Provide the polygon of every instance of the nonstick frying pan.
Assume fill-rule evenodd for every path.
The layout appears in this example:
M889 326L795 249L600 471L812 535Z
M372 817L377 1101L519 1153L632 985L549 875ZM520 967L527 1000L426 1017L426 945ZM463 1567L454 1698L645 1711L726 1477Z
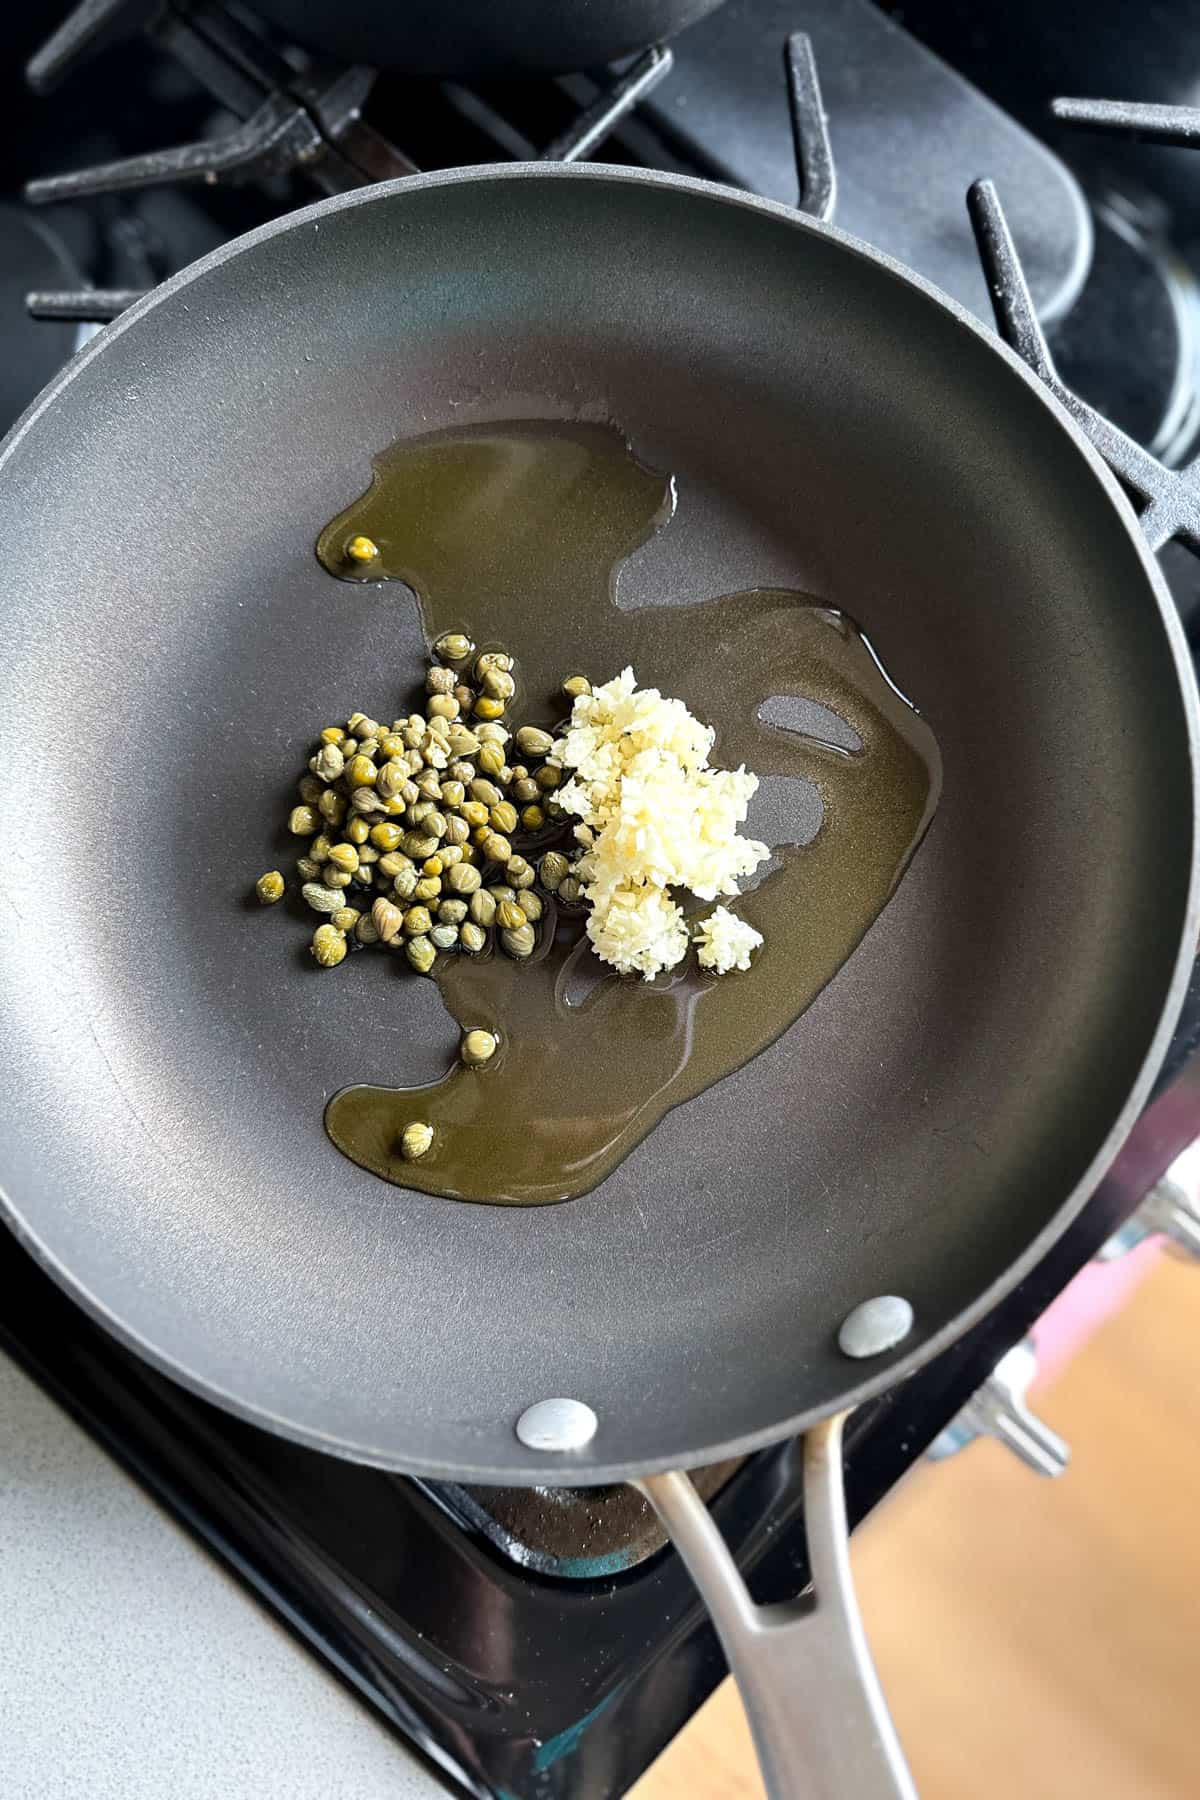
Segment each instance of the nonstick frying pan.
M882 255L783 208L682 178L636 170L528 165L430 175L324 201L228 245L167 283L88 346L26 415L0 454L3 596L0 996L0 1171L9 1223L52 1273L123 1340L192 1388L262 1425L336 1454L406 1471L493 1483L642 1481L693 1568L742 1680L773 1791L868 1796L911 1792L866 1656L848 1585L840 1488L839 1416L936 1353L1012 1286L1082 1204L1144 1101L1178 1006L1195 941L1195 689L1178 622L1129 504L1063 410L977 322ZM747 1067L670 1115L598 1190L573 1203L524 1211L471 1206L396 1191L343 1160L322 1133L322 1103L348 1080L435 1079L456 1037L430 983L389 983L370 957L329 978L302 967L240 898L274 848L270 835L312 718L412 688L423 662L415 607L400 589L334 584L312 555L317 530L366 485L370 455L400 434L488 418L582 416L616 419L642 454L679 480L678 518L623 570L622 604L668 603L773 582L809 589L852 614L935 727L946 767L941 809L901 888L849 962L797 1025ZM683 1470L805 1431L816 1614L805 1622L753 1608ZM910 1335L864 1364L838 1349L838 1325L861 1301L890 1293L913 1307ZM514 1427L530 1404L559 1396L593 1409L593 1436L568 1405L541 1436Z

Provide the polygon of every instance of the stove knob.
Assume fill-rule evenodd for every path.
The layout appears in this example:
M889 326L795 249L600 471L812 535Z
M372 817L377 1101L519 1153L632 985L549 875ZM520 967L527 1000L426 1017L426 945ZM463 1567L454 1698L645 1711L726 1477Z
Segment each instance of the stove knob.
M1151 1236L1163 1235L1190 1259L1200 1260L1200 1200L1197 1196L1195 1182L1197 1156L1195 1147L1189 1147L1150 1190L1134 1214L1105 1242L1095 1260L1104 1262L1117 1259ZM1185 1184L1184 1175L1190 1176L1190 1186Z
M931 1445L927 1454L932 1461L943 1460L983 1435L993 1437L1013 1451L1031 1470L1048 1477L1057 1477L1065 1471L1071 1454L1063 1440L1030 1411L1024 1399L1037 1367L1034 1342L1027 1338L1002 1357L989 1378Z

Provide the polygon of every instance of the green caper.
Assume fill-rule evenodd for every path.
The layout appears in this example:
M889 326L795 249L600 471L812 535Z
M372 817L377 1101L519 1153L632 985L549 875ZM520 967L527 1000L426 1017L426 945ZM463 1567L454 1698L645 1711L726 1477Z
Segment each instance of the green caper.
M551 850L543 855L538 866L538 872L543 887L550 893L556 892L562 880L569 872L569 861L561 852Z
M398 870L392 880L392 890L397 900L408 900L414 896L419 879L416 869L410 862L406 866Z
M459 702L453 695L439 693L432 696L427 704L427 712L432 723L438 720L450 721L458 717L460 710Z
M453 669L435 665L428 670L425 680L426 690L430 696L451 694L459 678Z
M298 794L301 802L311 805L317 805L326 790L324 784L313 775L309 774L301 778L297 787Z
M489 668L480 679L480 685L483 695L504 703L510 700L515 692L515 682L511 674L498 668Z
M330 924L326 923L316 928L312 940L310 950L320 967L336 967L348 954L345 935Z
M412 897L414 901L426 905L437 900L442 892L442 878L437 876L419 878L414 888Z
M323 820L335 828L339 828L347 816L348 806L347 797L331 788L327 788L321 795L317 803L317 808Z
M354 789L350 796L349 804L351 811L363 815L387 811L388 803L372 787L365 785Z
M483 776L498 778L505 765L504 747L494 743L483 743L477 752L477 766Z
M592 690L590 681L582 675L573 675L562 682L562 692L572 702L577 698L591 694Z
M488 822L488 807L482 800L468 799L463 802L460 811L460 815L471 828L485 827Z
M345 759L341 750L337 745L327 743L323 745L310 762L312 773L324 782L333 782L342 775L345 765Z
M462 782L452 779L446 779L440 782L440 792L438 796L446 808L454 809L461 805L466 796L466 789Z
M465 661L474 653L474 645L469 636L461 632L448 632L439 636L434 645L434 652L442 661L450 663L460 663Z
M475 698L475 690L461 681L453 690L454 698L458 700L461 712L466 713L470 711Z
M301 891L303 899L312 910L325 914L331 914L343 907L345 903L343 896L339 888L331 887L316 881L310 881L303 884Z
M480 1028L473 1028L464 1033L460 1045L460 1059L466 1067L479 1067L492 1059L498 1048L498 1037L490 1031Z
M547 821L546 813L539 804L534 803L523 807L520 816L520 822L523 830L529 833L535 833L543 829Z
M482 928L490 928L494 923L496 913L497 903L493 896L481 888L471 894L468 906L470 917L473 923Z
M420 830L407 831L402 840L402 848L405 854L417 862L422 862L437 850L439 839Z
M409 777L406 766L398 760L388 760L379 771L376 784L377 790L386 800L400 794Z
M439 924L432 925L429 935L430 940L439 951L448 952L457 948L459 937L458 926L454 924Z
M518 855L510 858L506 870L506 878L511 885L520 890L532 885L535 875L531 864L524 858Z
M500 803L503 797L501 790L492 781L477 776L468 785L468 791L472 800L489 808Z
M368 840L372 828L367 818L356 814L346 824L344 828L344 839L357 847L364 845Z
M295 864L296 872L300 877L302 881L312 881L319 877L322 865L316 859L309 857L300 857Z
M516 830L518 815L515 808L509 801L501 801L489 809L489 822L496 831L509 836Z
M460 925L468 916L468 904L465 900L448 898L441 901L437 909L437 918L439 923L446 924Z
M527 924L527 915L515 901L503 900L497 903L496 914L496 923L503 930L515 930Z
M389 852L379 857L378 872L390 880L403 869L413 867L409 859L399 850Z
M512 855L512 846L508 839L494 831L489 831L481 845L482 852L488 860L502 864L508 863Z
M447 818L447 827L444 842L458 846L466 843L470 832L470 826L465 817L451 814Z
M323 866L321 879L327 887L341 889L350 885L352 878L350 873L330 861Z
M511 885L495 883L489 885L487 891L495 902L506 900L515 903L517 899L516 890Z
M379 849L369 842L360 845L358 852L360 866L366 867L379 861L381 853Z
M414 1121L405 1127L400 1140L401 1155L404 1160L411 1162L418 1160L427 1154L433 1143L434 1134L431 1125L422 1121Z
M461 862L451 866L446 873L446 884L454 893L469 896L475 893L481 885L481 878L478 870L469 863Z
M276 870L271 870L259 877L255 885L255 890L258 900L265 905L274 904L284 895L285 883L282 874Z
M289 831L295 836L311 836L318 831L319 819L311 806L302 803L291 810L287 822Z
M440 801L443 797L442 783L438 771L426 767L415 778L413 784L422 800Z
M534 779L539 789L544 793L554 792L562 783L562 770L554 764L546 764L536 772Z
M438 853L445 871L452 866L464 860L463 846L443 839Z
M536 934L533 926L527 924L515 929L500 931L500 941L503 948L509 955L517 959L524 959L531 955L536 944Z
M327 860L341 870L352 874L359 866L359 852L356 846L347 842L340 842L331 846Z
M487 934L485 930L475 923L468 921L459 926L459 940L462 950L469 954L478 954L486 947L487 939Z
M361 741L368 738L377 738L382 729L381 723L361 712L354 712L347 721L347 731Z
M415 904L404 914L403 927L405 934L410 937L426 936L432 923L430 914L426 906L422 904Z
M520 893L519 907L524 913L528 923L534 924L540 921L543 915L543 903L540 897L531 889Z
M476 659L474 667L474 677L479 681L491 670L498 670L505 673L511 673L514 667L514 660L512 656L500 650L488 650L480 653Z
M447 735L447 742L455 758L466 758L474 755L479 751L481 741L475 733L459 721L454 721ZM470 779L469 775L459 778Z
M583 898L582 882L575 875L567 875L561 882L557 890L557 897L560 903L570 907L578 905L582 902Z
M489 743L504 745L508 742L509 734L505 727L493 721L489 721L476 726L475 733L480 744Z
M510 792L513 800L523 806L538 802L542 792L535 779L526 775L514 779Z
M436 959L436 949L428 936L418 936L408 940L405 945L405 954L411 966L419 973L428 973Z
M444 814L436 810L428 815L423 823L423 831L439 840L445 835L447 821Z
M379 756L388 761L399 758L404 754L405 746L402 738L396 730L382 732L379 741Z
M543 729L532 726L524 726L516 732L516 742L522 754L533 758L542 759L550 753L554 745L553 737Z
M370 914L362 914L354 926L354 936L359 944L365 946L377 944L380 940L378 931Z
M472 710L475 717L486 722L497 721L502 717L505 709L505 702L482 693L475 701Z

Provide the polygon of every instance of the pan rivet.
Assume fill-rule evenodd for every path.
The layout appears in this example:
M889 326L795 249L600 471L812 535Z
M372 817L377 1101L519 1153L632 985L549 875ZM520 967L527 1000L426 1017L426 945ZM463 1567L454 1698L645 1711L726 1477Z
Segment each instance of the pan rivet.
M520 1441L529 1448L550 1452L562 1452L580 1449L590 1442L598 1427L597 1414L584 1403L568 1398L549 1398L529 1406L517 1420L515 1430Z
M913 1308L907 1300L897 1295L882 1295L863 1302L848 1314L838 1333L838 1344L843 1353L854 1358L869 1358L894 1348L910 1333L914 1320Z

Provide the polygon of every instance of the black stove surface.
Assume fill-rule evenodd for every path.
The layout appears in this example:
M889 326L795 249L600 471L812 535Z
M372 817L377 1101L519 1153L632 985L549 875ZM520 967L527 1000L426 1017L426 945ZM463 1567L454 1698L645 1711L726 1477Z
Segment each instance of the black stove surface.
M479 88L385 77L365 85L360 120L338 114L338 153L187 185L168 179L163 146L226 140L250 106L224 68L214 86L197 75L196 20L218 8L159 7L150 40L134 33L69 75L64 90L36 101L18 84L19 54L0 73L0 130L13 183L142 158L139 186L76 184L67 200L31 215L14 184L0 213L0 243L21 249L0 284L0 430L28 402L75 342L75 325L30 325L16 301L24 287L143 289L239 231L340 184L413 164L435 166L580 148L588 119L605 115L604 157L699 173L792 199L796 181L781 77L782 36L799 23L815 37L841 183L841 220L984 312L988 301L967 224L965 186L987 172L1002 191L1065 377L1168 462L1185 456L1196 428L1191 267L1176 201L1154 189L1152 162L1099 185L1085 155L1074 172L1034 136L1046 118L1006 58L1003 112L963 76L971 60L935 5L922 10L924 46L863 0L821 0L798 16L778 0L734 0L678 42L673 69L638 61L620 70ZM0 1342L457 1790L504 1800L623 1793L725 1673L721 1652L688 1578L631 1489L526 1494L420 1483L336 1460L269 1435L200 1401L120 1348L33 1264L14 1239L0 1233ZM860 1410L847 1429L848 1505L856 1522L884 1495L1200 1129L1200 982L1194 983L1155 1099L1108 1177L1066 1236L997 1312L900 1390ZM806 1580L797 1445L787 1444L708 1475L715 1513L762 1600L794 1595ZM338 87L337 74L287 52L288 94L308 122ZM1184 606L1200 610L1197 564L1167 553L1174 587ZM623 83L642 83L636 113L613 105ZM31 53L48 26L24 23Z

